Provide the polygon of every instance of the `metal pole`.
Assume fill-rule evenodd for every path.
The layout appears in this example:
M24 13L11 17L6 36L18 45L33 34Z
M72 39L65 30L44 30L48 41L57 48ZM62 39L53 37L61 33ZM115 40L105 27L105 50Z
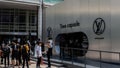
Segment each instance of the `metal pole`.
M101 50L100 53L100 68L101 68L101 61L102 57L101 54Z
M119 54L119 63L120 61L120 52Z
M63 62L63 51L62 52L61 54L62 58L62 64ZM62 49L63 50L63 47Z
M73 64L73 50L74 49L70 48L72 53L72 66Z
M86 61L86 53L85 55L86 50L84 50L85 58L84 57L85 64L85 68L86 68L86 64L87 66Z

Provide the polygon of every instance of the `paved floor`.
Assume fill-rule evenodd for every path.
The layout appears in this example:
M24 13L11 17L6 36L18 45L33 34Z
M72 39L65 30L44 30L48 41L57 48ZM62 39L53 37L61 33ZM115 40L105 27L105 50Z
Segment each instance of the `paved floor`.
M35 61L31 61L31 66L30 64L29 68L36 68L36 62ZM46 68L48 66L45 64L41 64L41 68ZM0 64L0 68L5 68L3 64ZM59 67L53 66L50 68L57 68ZM12 67L6 67L9 68L14 68ZM15 68L18 68L16 65ZM22 66L19 67L22 68ZM26 66L25 68L27 68Z

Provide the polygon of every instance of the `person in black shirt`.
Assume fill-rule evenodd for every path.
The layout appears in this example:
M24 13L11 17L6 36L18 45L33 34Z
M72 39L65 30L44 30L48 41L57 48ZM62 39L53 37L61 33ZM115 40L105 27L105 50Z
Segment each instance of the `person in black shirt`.
M16 50L17 48L16 53L16 66L18 66L20 68L20 64L21 60L20 62L21 58L21 53L20 49L20 45L17 41L16 46Z
M52 48L50 44L50 41L48 41L47 44L47 48L48 48L47 52L47 56L48 66L47 68L51 68L51 65L50 58L52 55Z
M29 48L27 43L25 43L22 47L22 53L21 51L22 55L23 63L22 68L24 68L25 64L26 61L26 64L27 68L29 68L29 63L28 65L29 57L29 53L28 52Z
M3 49L4 63L5 67L6 67L6 61L7 63L9 68L9 61L10 49L8 46L10 44L8 44L6 45L5 46Z
M18 55L17 46L15 41L12 41L11 47L12 49L12 56L11 54L13 68L14 68L15 64L15 60L17 59Z
M20 62L18 62L20 66L22 64L21 53L22 48L20 47L23 46L19 44L19 43L17 43L18 47L18 61Z

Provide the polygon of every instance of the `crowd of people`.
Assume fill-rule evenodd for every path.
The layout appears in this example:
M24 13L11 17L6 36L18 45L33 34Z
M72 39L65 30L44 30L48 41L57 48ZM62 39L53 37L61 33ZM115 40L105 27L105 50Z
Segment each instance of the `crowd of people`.
M51 39L50 39L45 43L44 43L38 39L35 43L34 50L31 43L30 45L30 42L26 40L21 41L23 42L18 42L18 40L12 40L11 42L7 41L9 42L5 42L3 41L0 47L0 53L1 61L0 63L5 65L3 66L6 68L6 67L10 67L15 68L13 67L18 66L18 68L20 68L20 65L22 65L22 68L25 68L25 64L27 68L29 68L30 62L31 52L35 55L33 56L37 58L36 67L36 68L40 68L40 64L42 60L40 60L44 57L41 55L45 54L46 54L46 55L48 59L48 67L46 68L50 68L51 66L50 60L50 56L52 56L52 49L53 43ZM47 49L45 51L45 47L46 45Z

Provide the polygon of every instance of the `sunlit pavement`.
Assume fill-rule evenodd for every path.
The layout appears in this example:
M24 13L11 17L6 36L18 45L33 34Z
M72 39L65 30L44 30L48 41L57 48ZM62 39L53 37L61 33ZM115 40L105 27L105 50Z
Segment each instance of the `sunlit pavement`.
M28 68L36 68L36 62L34 61L29 62L32 64L28 66L30 67ZM45 64L41 64L40 67L42 68L46 68L48 66ZM3 64L0 64L0 68L5 68ZM51 66L51 68L57 68L59 67ZM8 68L14 68L12 67L5 67ZM18 68L18 66L15 66L15 68ZM22 65L19 67L22 68ZM26 66L25 68L27 68Z

